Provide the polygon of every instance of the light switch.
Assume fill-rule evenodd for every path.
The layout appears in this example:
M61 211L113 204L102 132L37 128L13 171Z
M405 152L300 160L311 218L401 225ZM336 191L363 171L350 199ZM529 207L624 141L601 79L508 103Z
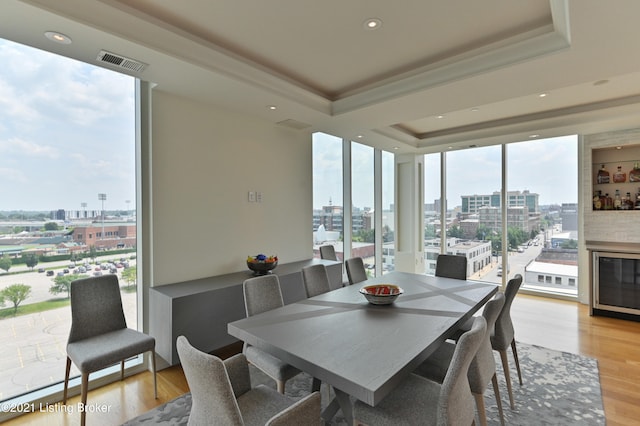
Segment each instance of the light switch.
M256 193L253 191L249 191L248 194L248 201L251 202L255 202L256 200Z
M263 202L262 201L262 193L260 192L256 192L256 201L259 203Z

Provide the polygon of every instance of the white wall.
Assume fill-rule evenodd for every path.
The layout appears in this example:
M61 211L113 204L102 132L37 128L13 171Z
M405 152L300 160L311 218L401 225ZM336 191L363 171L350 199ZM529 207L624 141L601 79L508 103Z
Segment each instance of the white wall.
M278 255L281 263L312 258L312 153L311 136L306 133L281 127L271 123L217 109L158 91L154 91L152 105L152 254L153 286L161 285L244 270L247 256L261 253ZM248 191L261 191L263 199L261 203L248 202Z

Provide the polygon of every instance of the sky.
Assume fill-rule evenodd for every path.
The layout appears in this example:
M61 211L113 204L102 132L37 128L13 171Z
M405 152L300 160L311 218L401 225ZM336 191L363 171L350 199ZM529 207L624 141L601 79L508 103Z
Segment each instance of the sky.
M507 145L507 191L521 191L528 190L533 193L539 193L539 205L576 203L578 194L577 155L577 136L562 137L511 143ZM461 195L490 194L501 189L501 145L446 152L447 176L447 198L449 208L461 205ZM314 137L313 155L314 161L314 209L318 209L332 201L333 205L342 205L342 152L341 139L329 135L317 133ZM352 198L354 206L360 208L373 207L373 149L354 142L352 150L353 177L352 182ZM425 155L425 203L433 203L440 195L440 154ZM393 201L392 184L384 184L393 172L393 161L385 161L383 156L383 208L387 209Z
M36 49L0 39L0 130L0 211L17 210L35 211L68 210L83 210L81 203L87 203L87 210L100 210L102 205L98 198L98 193L108 194L104 206L105 210L126 210L135 206L135 79L131 77Z

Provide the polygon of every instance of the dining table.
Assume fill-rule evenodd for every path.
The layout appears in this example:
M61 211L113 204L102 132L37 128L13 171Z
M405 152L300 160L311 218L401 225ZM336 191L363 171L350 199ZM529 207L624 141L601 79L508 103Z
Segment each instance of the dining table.
M462 280L403 272L391 272L354 285L350 285L310 298L304 299L264 313L228 323L229 334L251 345L262 349L312 376L315 383L324 382L332 387L336 397L323 412L322 418L329 421L340 408L348 422L352 417L352 397L373 406L377 404L491 298L499 289L495 284L470 280ZM402 288L403 292L391 305L370 304L360 292L361 287L374 284L393 284Z

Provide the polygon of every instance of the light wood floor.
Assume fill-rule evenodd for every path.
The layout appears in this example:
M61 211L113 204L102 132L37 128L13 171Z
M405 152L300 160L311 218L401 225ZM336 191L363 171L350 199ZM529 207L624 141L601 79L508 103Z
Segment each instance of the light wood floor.
M608 426L623 425L637 425L640 418L640 322L636 322L600 317L590 317L586 306L571 302L553 300L532 296L518 295L513 303L512 312L518 341L597 358L599 365L604 406ZM180 367L172 367L158 373L158 400L153 398L151 373L143 373L90 392L88 403L101 404L109 408L109 413L88 413L87 420L88 425L117 425L174 398L189 390ZM8 421L6 426L23 425L79 425L79 415L55 412L30 414ZM79 402L77 397L70 404Z

